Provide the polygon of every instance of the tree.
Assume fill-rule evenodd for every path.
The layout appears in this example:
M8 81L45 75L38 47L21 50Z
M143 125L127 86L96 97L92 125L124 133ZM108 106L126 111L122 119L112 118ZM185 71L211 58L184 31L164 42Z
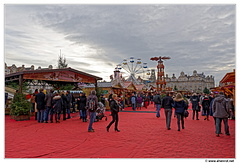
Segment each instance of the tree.
M209 88L208 90L206 86L203 91L203 93L208 94L210 94Z
M58 61L58 66L59 70L61 68L67 68L68 64L66 62L66 58L64 57L62 57L64 56L60 54L62 53L60 53Z
M25 115L29 115L30 113L31 103L27 100L25 95L21 93L15 93L12 103L10 107L11 108L10 113L10 115L16 116Z
M178 90L175 84L174 89L174 91L177 91Z

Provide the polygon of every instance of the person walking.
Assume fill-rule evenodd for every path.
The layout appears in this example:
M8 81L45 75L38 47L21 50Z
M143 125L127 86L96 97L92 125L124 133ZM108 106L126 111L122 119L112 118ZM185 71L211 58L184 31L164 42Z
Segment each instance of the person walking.
M203 113L205 116L204 120L208 120L209 122L209 118L210 106L210 100L208 96L206 95L205 95L202 101L202 105Z
M35 102L36 95L33 93L31 96L30 103L31 101L32 107L31 112L34 113L35 119L36 121L37 119L37 112L35 112L36 104L36 100Z
M139 93L137 96L136 102L136 106L137 110L140 109L141 110L143 99Z
M233 96L229 95L227 97L227 104L229 105L227 105L229 109L230 114L229 118L231 119L235 119L234 110L234 103L232 102L234 102L232 97Z
M101 94L100 101L104 106L105 108L106 106L106 99L104 94Z
M192 108L193 112L192 119L194 120L196 114L196 120L199 120L199 115L200 107L199 102L200 100L196 93L194 93L190 98L190 100L192 104Z
M160 94L161 93L157 92L153 99L153 100L155 104L157 113L156 112L156 117L159 118L160 116L161 100Z
M180 93L178 93L174 99L174 103L173 108L175 108L175 113L177 117L178 132L179 130L180 132L180 122L181 120L182 128L183 129L185 128L184 123L184 113L186 109L187 111L187 105L185 101L184 100L184 99Z
M136 111L136 105L137 101L136 103L137 99L137 96L136 98L135 93L132 93L131 99L132 109L132 110Z
M63 120L66 120L66 116L67 102L67 98L64 91L62 91L60 95L61 95L62 101L62 108L63 116Z
M110 104L111 113L112 117L112 120L106 128L108 133L109 131L109 130L112 124L115 122L115 130L116 132L120 132L119 128L118 130L118 126L119 116L118 118L119 107L118 100L117 102L118 96L115 94L112 95L113 99Z
M149 107L151 95L147 93L144 95L144 106L147 110L148 105Z
M43 89L40 89L40 93L36 94L35 100L37 104L37 112L38 110L37 115L37 117L38 123L42 123L44 122L44 118L45 102L45 94L43 93Z
M229 130L228 122L229 112L229 108L227 106L227 100L226 100L223 92L221 92L220 91L219 96L218 96L214 99L212 108L213 110L213 117L217 118L216 119L216 135L217 137L221 136L219 135L221 131L221 123L223 120L224 124L225 134L228 135L230 135Z
M66 95L66 106L67 118L65 119L70 119L71 118L70 111L72 100L72 95L69 90L68 92L67 90Z
M48 123L49 115L50 113L51 115L53 111L52 106L52 99L54 95L53 94L54 91L51 89L47 95L45 95L46 111L45 109L44 116L44 123ZM52 123L52 119L50 118L51 123Z
M87 99L87 107L89 114L90 119L89 121L88 132L94 132L94 129L92 127L93 123L96 118L96 112L98 101L98 99L96 95L96 91L95 90L91 91L91 92Z
M51 121L52 119L51 124L53 121L53 115L55 115L55 119L56 123L60 123L60 119L61 113L63 106L63 101L61 96L57 93L56 94L53 98L52 102L53 106L53 114L51 114Z
M72 98L72 109L73 107L72 113L76 113L76 108L75 110L76 102L75 98L73 94L71 94Z
M166 126L168 130L172 129L170 127L171 123L172 111L172 107L174 103L172 96L172 92L171 94L169 93L168 92L164 98L163 98L162 102L162 106L164 109L166 120Z
M83 122L87 122L86 106L86 103L87 99L84 93L82 91L77 99L77 105L79 112L80 120L81 118Z

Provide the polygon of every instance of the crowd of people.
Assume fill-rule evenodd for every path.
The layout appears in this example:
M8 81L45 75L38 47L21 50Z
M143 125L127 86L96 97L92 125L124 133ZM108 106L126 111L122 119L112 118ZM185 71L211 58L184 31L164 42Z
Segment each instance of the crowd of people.
M37 120L39 124L40 123L52 123L55 121L56 123L60 123L60 118L64 121L68 119L72 118L70 112L71 114L70 108L72 107L73 108L72 113L76 112L75 105L76 103L77 105L77 109L79 110L79 114L80 120L81 118L83 122L87 122L87 111L89 115L89 122L88 131L90 132L94 132L94 129L92 127L93 123L96 119L96 112L98 105L98 99L96 95L96 91L91 91L91 93L87 98L83 92L82 91L76 99L73 96L70 92L71 91L54 92L54 90L51 90L48 92L40 88L39 93L36 89L34 94L32 94L31 98L32 108L32 112L36 111L35 112L35 120ZM61 117L62 114L62 119Z
M213 117L216 130L215 131L217 138L222 134L221 129L221 125L223 120L224 124L225 135L230 135L228 123L228 119L235 119L234 109L234 105L233 100L231 96L225 96L223 92L216 92L218 93L213 93L209 95L205 94L200 95L195 93L189 98L184 97L179 93L173 95L173 93L167 93L166 96L161 99L160 93L156 93L153 99L157 111L156 116L158 119L160 116L160 108L164 108L165 115L166 119L166 126L168 130L170 130L172 111L173 107L175 109L174 116L177 117L177 121L178 131L182 128L183 129L185 128L184 123L184 118L188 116L188 111L189 103L193 104L192 105L192 120L197 119L195 120L199 120L199 111L205 120L209 121L209 116Z
M184 120L189 114L187 111L191 102L192 110L192 120L199 120L200 112L202 117L203 115L205 120L209 121L209 116L213 116L216 129L216 135L220 137L221 131L221 122L224 122L225 135L230 135L228 123L228 119L235 119L233 99L229 95L226 99L223 92L220 92L216 94L212 93L211 95L194 93L189 97L184 96L180 93L175 94L171 93L161 94L157 92L155 94L149 93L138 93L138 95L134 91L129 99L130 103L126 104L131 106L133 111L140 110L144 107L147 108L152 102L156 108L156 117L160 118L160 109L163 108L164 110L166 121L166 126L167 130L171 130L171 122L173 111L177 121L178 131L185 128ZM101 95L98 102L98 97L96 95L96 91L91 91L90 95L86 97L85 93L81 92L77 98L74 98L70 91L62 92L55 92L51 90L45 93L43 89L40 89L40 93L36 90L31 99L33 106L33 111L35 107L37 111L35 118L40 123L53 123L54 119L56 123L60 123L61 116L62 114L62 120L71 119L70 110L71 106L76 113L75 104L77 105L77 110L79 110L79 117L84 122L89 121L88 132L95 132L92 126L96 118L96 110L100 101L104 107L106 104L106 99L104 95ZM118 125L119 117L118 112L124 109L124 101L122 97L115 94L110 94L108 98L112 119L112 120L106 128L108 133L112 124L115 123L114 131L120 132Z
M150 102L154 102L154 105L156 109L156 117L159 118L160 116L160 109L164 107L164 111L166 120L166 126L167 130L171 130L171 121L173 110L174 112L174 116L177 120L178 131L185 128L184 122L184 118L188 117L189 113L188 112L189 105L191 102L192 110L192 120L199 120L199 116L200 112L202 117L203 115L205 120L209 121L209 116L213 117L215 124L216 131L215 132L218 137L221 133L221 122L224 121L224 129L226 135L230 135L228 123L228 119L235 119L234 108L233 100L231 96L225 96L223 92L212 93L209 95L205 94L193 93L192 96L184 96L180 93L174 93L176 94L171 93L161 94L158 91L154 94L146 95L141 93L135 94L137 93L132 93L131 100L132 110L135 111L139 109L141 110L141 107L145 105L146 109Z

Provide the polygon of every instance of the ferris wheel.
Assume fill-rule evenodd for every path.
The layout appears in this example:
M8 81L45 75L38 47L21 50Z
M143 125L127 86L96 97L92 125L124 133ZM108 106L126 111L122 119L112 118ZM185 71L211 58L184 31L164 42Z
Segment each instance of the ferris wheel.
M141 78L146 80L150 74L150 70L148 68L147 63L144 63L140 60L142 59L136 59L133 57L131 57L127 59L124 59L121 63L117 65L116 69L121 70L122 74L123 72L123 77L125 77L127 81L131 81L135 84L141 84L137 79L136 77L140 76Z

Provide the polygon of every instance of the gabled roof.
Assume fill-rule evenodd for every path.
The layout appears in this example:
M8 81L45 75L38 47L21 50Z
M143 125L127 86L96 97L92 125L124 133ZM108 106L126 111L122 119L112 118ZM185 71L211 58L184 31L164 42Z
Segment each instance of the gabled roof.
M53 81L68 82L73 82L77 83L78 82L95 83L97 79L98 80L102 80L102 78L86 73L69 67L70 68L54 69L50 69L32 70L24 70L20 72L13 73L5 75L5 80L7 79L11 79L11 78L20 76L21 74L23 77L23 79L38 80L48 81L55 82Z
M111 82L98 82L97 85L98 83L98 87L104 88L108 88L112 87L112 86Z
M147 89L146 85L142 84L140 85L135 85L136 89L139 90L143 90L144 88Z
M224 76L220 82L221 83L225 83L230 82L235 83L235 71L228 73Z
M125 81L124 84L124 88L127 89L137 90L136 86L134 85L132 81Z

